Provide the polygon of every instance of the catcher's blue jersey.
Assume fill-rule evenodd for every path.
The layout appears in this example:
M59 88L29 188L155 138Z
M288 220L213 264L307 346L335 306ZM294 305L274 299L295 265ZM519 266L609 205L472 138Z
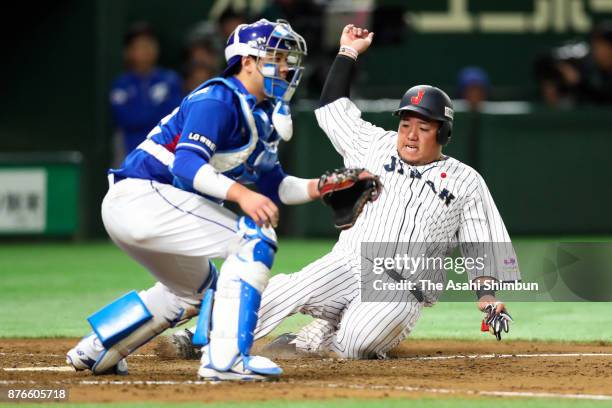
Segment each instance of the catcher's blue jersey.
M161 120L139 147L127 156L120 169L110 170L117 180L128 178L150 179L193 192L193 177L202 164L209 163L226 176L244 184L256 183L260 192L278 202L278 186L286 175L278 161L277 148L279 139L270 122L273 105L267 101L257 104L254 96L250 94L238 79L232 78L216 78L206 82L189 94L173 112ZM191 174L191 177L181 177L176 174Z

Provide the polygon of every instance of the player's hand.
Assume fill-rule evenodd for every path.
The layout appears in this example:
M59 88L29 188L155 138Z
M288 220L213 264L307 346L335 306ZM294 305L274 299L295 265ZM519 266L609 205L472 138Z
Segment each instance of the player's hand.
M479 300L478 306L481 311L486 314L486 315L482 322L481 329L483 331L490 331L500 342L502 331L508 334L512 318L506 308L505 304L491 296L485 296Z
M360 54L361 54L367 50L371 44L373 39L374 33L370 32L366 29L358 27L352 24L350 24L344 27L340 40L340 46L349 46L353 48Z
M504 311L505 311L505 304L497 299L496 297L487 295L480 298L478 302L478 307L480 311L485 312L485 311L489 305L494 305L495 307L495 313L499 314L500 313Z
M272 200L261 194L248 190L248 192L241 195L238 201L238 203L245 214L252 218L260 227L263 226L276 228L279 220L279 210Z

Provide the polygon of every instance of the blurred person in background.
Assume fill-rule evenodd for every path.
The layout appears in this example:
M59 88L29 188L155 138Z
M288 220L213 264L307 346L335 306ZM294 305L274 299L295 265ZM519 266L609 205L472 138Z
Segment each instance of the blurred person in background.
M465 101L469 110L472 111L480 111L483 103L487 100L489 93L490 85L489 78L486 72L480 67L473 66L471 67L467 67L459 71L457 85L459 97Z
M219 68L219 47L216 46L214 41L205 36L194 36L189 40L184 59L184 77L183 90L186 95L201 84L217 75Z
M241 24L247 24L247 19L246 15L242 12L237 10L232 7L227 7L224 11L218 18L217 23L220 37L223 43L235 29Z
M568 108L573 105L573 101L568 84L566 84L560 70L557 66L558 61L556 57L558 50L569 47L565 46L543 54L537 57L534 66L534 73L538 86L541 99L547 106L562 108ZM584 43L578 46L579 48L581 57L585 56ZM576 48L573 44L571 48Z
M261 12L258 18L265 18L272 21L279 19L291 21L292 25L298 32L303 33L306 44L315 44L318 46L309 48L309 65L308 69L304 74L303 85L301 89L305 91L310 97L315 97L319 94L324 82L329 68L335 55L335 46L331 51L324 46L323 31L325 20L325 6L323 1L307 0L271 0L268 4Z
M538 57L534 65L536 79L538 80L542 97L549 106L569 107L579 104L612 104L612 21L607 21L599 24L592 30L588 42L584 41L567 44L556 48Z
M464 162L478 171L480 170L480 141L481 119L480 113L484 104L488 98L491 86L488 74L482 68L475 66L470 66L462 69L457 76L457 86L458 96L465 104L465 108L468 113L465 120L466 126L462 137L468 147Z
M582 71L578 73L578 88L583 98L591 102L601 104L612 104L612 21L608 21L600 24L594 29L590 36L591 52L591 58L585 62L585 67Z
M183 59L183 76L184 80L183 89L184 93L187 94L204 82L218 74L220 62L224 60L225 57L223 52L226 40L233 31L241 24L245 24L247 19L245 14L229 6L215 19L201 21L194 26L188 36Z
M157 123L160 119L168 114L180 103L182 96L181 80L178 74L171 70L159 68L157 64L159 53L159 45L157 37L149 24L142 22L137 22L130 27L124 37L124 58L127 70L117 77L113 83L110 93L110 100L114 122L123 142L116 146L114 161L121 161L125 155L136 148L146 137L148 133Z

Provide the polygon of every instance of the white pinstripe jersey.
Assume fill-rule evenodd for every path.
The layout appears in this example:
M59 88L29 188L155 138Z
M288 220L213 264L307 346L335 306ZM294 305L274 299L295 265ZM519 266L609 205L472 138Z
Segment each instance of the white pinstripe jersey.
M510 242L510 238L496 206L484 181L477 171L455 159L450 157L422 166L409 165L400 159L396 147L398 135L396 131L387 131L362 119L361 112L354 103L347 98L341 98L316 110L315 113L319 124L343 159L345 167L363 167L380 177L384 187L379 199L373 203L368 203L352 228L341 233L336 248L351 254L360 254L362 242L444 243L435 247L435 255L428 252L427 256L443 256L459 244L464 256L469 252L468 243L475 242ZM504 281L521 280L515 253L510 243L503 252L496 254L494 263L484 276L491 276ZM360 256L349 257L359 262ZM359 270L358 263L353 265Z

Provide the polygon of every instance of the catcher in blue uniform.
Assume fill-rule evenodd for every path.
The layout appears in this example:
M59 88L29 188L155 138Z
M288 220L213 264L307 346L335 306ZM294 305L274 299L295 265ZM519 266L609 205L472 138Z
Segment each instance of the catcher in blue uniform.
M194 342L202 347L203 354L198 374L202 380L263 380L281 375L282 370L270 360L250 355L261 295L267 284L277 246L274 228L278 222L278 204L299 204L318 198L317 179L303 179L286 175L278 161L277 147L280 140L288 141L292 135L292 123L288 104L301 79L307 44L285 21L261 20L252 24L238 26L228 39L225 51L227 66L222 76L206 82L189 94L174 111L159 122L144 141L126 159L121 168L109 171L109 190L102 204L102 216L107 232L116 244L149 271L158 282L152 287L138 292L133 291L112 302L87 319L94 330L67 353L67 362L78 370L90 370L94 373L127 373L125 357L168 328L199 314ZM239 216L221 206L225 200L237 202L245 215ZM218 274L210 258L225 258ZM247 188L244 184L255 184L257 192Z

